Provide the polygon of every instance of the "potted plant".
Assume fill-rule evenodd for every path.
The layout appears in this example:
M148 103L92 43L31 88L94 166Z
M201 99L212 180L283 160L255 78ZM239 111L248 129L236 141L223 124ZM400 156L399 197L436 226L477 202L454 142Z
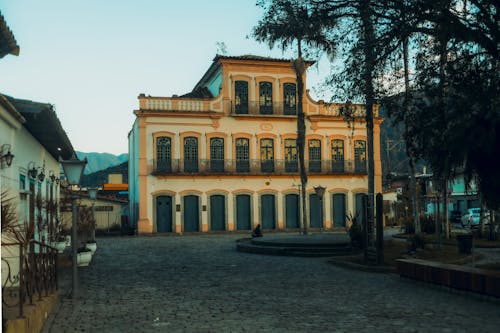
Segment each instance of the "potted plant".
M93 232L95 227L95 221L93 215L92 209L89 207L79 207L78 218L79 216L78 223L79 238L82 245L91 250L92 254L96 251L97 245L93 236Z
M77 265L81 267L87 266L90 264L92 257L92 251L89 249L84 245L77 249Z

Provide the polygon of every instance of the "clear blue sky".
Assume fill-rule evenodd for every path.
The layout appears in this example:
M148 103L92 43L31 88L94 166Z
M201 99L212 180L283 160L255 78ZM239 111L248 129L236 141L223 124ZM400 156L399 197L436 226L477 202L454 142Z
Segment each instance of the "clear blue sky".
M138 108L137 96L141 93L157 96L168 96L189 92L209 67L217 51L216 42L224 42L227 47L227 55L235 56L245 54L290 58L293 51L283 54L280 49L269 50L267 46L246 37L262 15L262 9L255 5L255 0L187 0L181 1L151 0L0 0L0 10L12 31L20 47L19 57L8 55L0 60L0 92L15 97L54 104L59 118L76 150L87 152L107 152L115 154L127 152L127 135L134 121L133 110ZM314 68L308 71L308 88L316 86L328 65L322 65L323 73ZM312 94L316 99L323 97Z

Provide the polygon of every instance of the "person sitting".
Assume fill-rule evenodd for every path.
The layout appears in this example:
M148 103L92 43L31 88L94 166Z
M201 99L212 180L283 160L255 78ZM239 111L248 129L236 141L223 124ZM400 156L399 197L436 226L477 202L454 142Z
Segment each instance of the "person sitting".
M259 223L252 232L252 238L258 237L262 237L263 236L260 225Z

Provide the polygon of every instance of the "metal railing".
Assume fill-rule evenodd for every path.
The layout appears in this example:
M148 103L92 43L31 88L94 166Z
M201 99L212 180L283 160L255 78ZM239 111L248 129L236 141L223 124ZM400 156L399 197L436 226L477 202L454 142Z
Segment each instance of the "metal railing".
M249 101L245 103L236 104L235 101L231 101L231 115L253 115L276 116L276 115L283 116L293 116L297 114L297 109L296 105L292 105L282 102L274 102L266 104L262 104L258 101Z
M232 160L228 159L220 160L209 160L205 159L193 160L187 160L175 159L173 160L152 161L152 174L157 175L233 175L237 174L258 175L297 175L299 171L298 161L294 160L260 160L256 159L248 160ZM367 174L367 168L366 161L340 160L306 160L305 163L307 173L312 175L359 174Z
M58 290L57 269L57 249L46 244L31 239L27 245L22 243L2 243L2 306L14 308L18 307L18 317L24 317L24 307L28 301L32 306L34 297L38 296L38 300L42 300L42 296L46 296ZM11 257L5 254L9 248L20 251ZM18 272L13 271L11 265L17 261L19 262Z

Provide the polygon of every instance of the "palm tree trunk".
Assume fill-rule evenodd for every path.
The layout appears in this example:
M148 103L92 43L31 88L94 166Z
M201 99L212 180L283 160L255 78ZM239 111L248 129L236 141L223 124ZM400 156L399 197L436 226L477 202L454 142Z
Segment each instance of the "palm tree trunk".
M305 134L306 130L305 125L305 116L303 110L303 96L304 90L303 75L305 68L304 62L302 58L301 41L299 38L298 43L298 58L294 61L294 66L297 82L298 103L297 118L297 146L299 162L299 167L301 183L302 221L302 228L304 236L308 233L308 229L306 203L307 177L305 166Z
M375 38L373 23L373 12L370 0L360 0L358 8L362 24L364 41L364 54L365 58L364 79L364 87L366 114L365 118L367 133L367 149L368 171L368 189L367 212L367 247L373 247L374 192L375 192L374 183L374 159L373 136L373 113L374 97L373 74L375 67L375 55L373 50Z
M415 160L413 152L413 142L408 141L410 140L408 133L409 126L412 126L408 120L410 115L410 109L409 105L410 99L409 71L408 56L408 38L405 38L403 42L403 53L404 71L405 93L404 106L406 115L405 119L406 143L406 149L407 155L409 159L410 175L410 191L412 199L412 205L413 217L415 228L415 233L420 233L421 231L419 215L419 210L417 196L415 173Z

